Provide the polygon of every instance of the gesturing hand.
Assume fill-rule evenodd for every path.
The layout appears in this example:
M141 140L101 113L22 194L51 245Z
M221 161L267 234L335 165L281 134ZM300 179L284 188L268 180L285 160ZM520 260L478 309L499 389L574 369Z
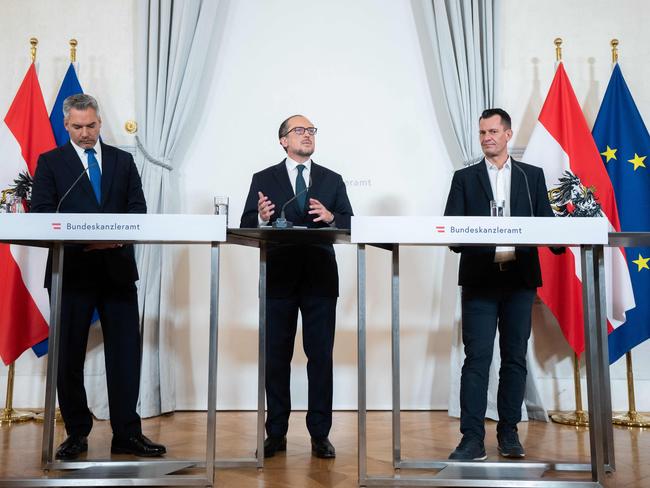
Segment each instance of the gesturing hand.
M259 217L262 221L267 222L269 221L274 212L275 205L261 192L258 192L258 211Z
M334 219L334 215L319 201L313 198L309 198L309 207L310 209L308 213L312 215L317 215L312 221L317 222L322 221L328 224L332 223Z

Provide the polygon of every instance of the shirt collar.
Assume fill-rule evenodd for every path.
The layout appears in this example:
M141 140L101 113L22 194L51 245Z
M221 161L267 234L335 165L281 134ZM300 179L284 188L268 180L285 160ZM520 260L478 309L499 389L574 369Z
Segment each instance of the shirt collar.
M86 161L81 157L85 155L85 149L79 146L70 139L70 142L82 161ZM101 147L99 138L93 148L94 149L97 156L101 157Z
M312 163L311 159L308 160L303 163L299 163L294 160L288 156L287 155L286 162L286 166L288 171L295 171L297 166L300 164L303 164L308 172L311 170L311 163Z
M485 161L488 170L497 171L500 169L486 157L485 156ZM509 155L505 163L502 168L510 170L511 166L511 158Z

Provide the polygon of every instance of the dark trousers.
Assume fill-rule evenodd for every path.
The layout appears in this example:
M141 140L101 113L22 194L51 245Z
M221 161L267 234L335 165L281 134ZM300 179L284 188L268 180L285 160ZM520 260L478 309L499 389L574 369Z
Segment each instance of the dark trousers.
M307 364L308 386L308 410L306 420L307 427L312 437L323 437L328 436L332 423L333 359L332 361L337 297L322 297L301 296L281 299L266 298L267 324L266 355L266 381L267 411L266 430L269 436L278 437L286 435L291 408L290 383L291 361L293 354L297 324L298 310L302 317L303 347L308 360Z
M487 406L487 396L489 373L497 327L499 331L499 341L501 360L497 400L499 420L497 427L498 432L515 429L521 418L521 408L524 396L527 372L526 361L527 342L531 332L531 312L536 290L522 287L473 287L463 286L462 291L462 336L466 358L462 369L460 397L461 411L461 434L482 439L485 435L484 419Z
M142 432L140 418L136 411L139 392L141 349L137 295L135 284L116 288L99 286L81 289L64 287L62 295L60 348L57 383L59 404L67 433L71 435L88 435L92 427L92 416L89 410L84 383L84 366L91 318L96 307L99 313L103 334L107 383L111 426L115 437L128 436Z

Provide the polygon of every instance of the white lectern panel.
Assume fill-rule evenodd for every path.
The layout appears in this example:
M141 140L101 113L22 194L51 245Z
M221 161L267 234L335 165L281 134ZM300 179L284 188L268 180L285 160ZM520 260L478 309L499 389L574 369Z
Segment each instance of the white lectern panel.
M606 218L562 218L540 217L446 217L442 216L426 217L375 217L353 216L351 227L351 243L441 244L446 245L470 245L474 244L503 245L525 244L530 245L562 245L607 244L609 226Z
M187 243L194 242L222 242L226 240L226 215L148 214L80 214L62 213L56 214L22 213L20 214L0 214L0 240L87 241L122 241Z

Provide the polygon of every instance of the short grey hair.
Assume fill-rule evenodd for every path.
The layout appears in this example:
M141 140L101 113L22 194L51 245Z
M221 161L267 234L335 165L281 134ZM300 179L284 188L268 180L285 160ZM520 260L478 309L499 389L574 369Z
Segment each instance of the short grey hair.
M93 96L86 94L76 94L68 97L64 100L63 105L63 109L64 119L68 119L71 109L82 110L93 109L99 118L99 107L97 101Z

